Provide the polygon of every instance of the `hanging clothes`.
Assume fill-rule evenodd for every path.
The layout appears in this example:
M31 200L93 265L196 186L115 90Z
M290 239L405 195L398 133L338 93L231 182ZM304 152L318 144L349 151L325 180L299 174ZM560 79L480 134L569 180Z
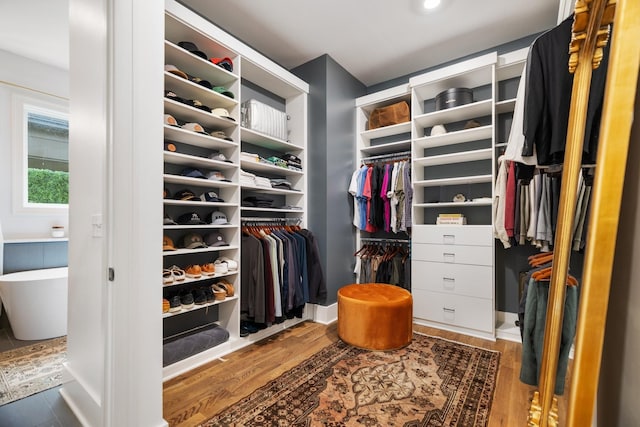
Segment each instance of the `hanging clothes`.
M397 242L390 241L386 242L366 243L353 255L356 257L356 268L354 272L356 274L358 283L383 283L396 285L404 288L410 291L411 287L410 274L406 274L410 269L410 255L407 248L408 242Z

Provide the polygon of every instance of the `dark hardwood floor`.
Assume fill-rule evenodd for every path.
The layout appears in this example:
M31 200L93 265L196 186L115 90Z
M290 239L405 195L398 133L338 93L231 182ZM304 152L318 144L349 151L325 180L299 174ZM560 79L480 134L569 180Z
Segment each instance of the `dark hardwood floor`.
M305 322L224 357L164 383L163 415L171 427L197 426L221 410L237 401L299 363L327 345L338 340L336 324L326 325L310 322ZM414 325L415 331L501 352L500 369L490 416L489 427L500 426L510 427L526 425L530 399L535 387L523 384L519 380L521 345L515 342L500 340L494 342L451 332ZM565 395L559 399L560 420L566 408Z

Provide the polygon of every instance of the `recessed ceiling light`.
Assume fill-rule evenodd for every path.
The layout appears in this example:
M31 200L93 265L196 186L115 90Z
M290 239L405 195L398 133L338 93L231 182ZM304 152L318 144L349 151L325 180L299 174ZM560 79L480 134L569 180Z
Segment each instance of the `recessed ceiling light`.
M441 1L442 0L424 0L423 5L424 8L427 9L433 9L440 5Z

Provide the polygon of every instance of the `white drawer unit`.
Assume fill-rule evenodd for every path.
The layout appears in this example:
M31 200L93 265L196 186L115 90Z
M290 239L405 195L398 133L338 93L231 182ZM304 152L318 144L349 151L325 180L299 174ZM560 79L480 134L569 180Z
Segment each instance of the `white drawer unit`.
M494 309L492 299L476 298L467 296L448 294L423 290L413 289L412 291L414 302L414 317L420 319L462 328L470 329L492 334L494 329L493 320Z
M412 246L412 260L418 260L452 264L465 264L493 266L493 248L484 246L441 245L414 243Z
M413 260L413 276L412 290L419 290L434 291L449 294L456 294L479 298L492 298L493 292L493 270L491 266L464 265L455 265L425 261L421 261Z
M412 235L413 241L420 243L455 245L489 246L493 246L492 226L478 226L466 225L458 226L436 225L415 225L412 231Z

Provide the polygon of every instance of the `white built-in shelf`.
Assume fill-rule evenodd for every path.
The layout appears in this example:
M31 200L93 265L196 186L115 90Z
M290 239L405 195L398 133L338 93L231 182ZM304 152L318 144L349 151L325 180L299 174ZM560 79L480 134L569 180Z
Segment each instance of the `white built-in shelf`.
M166 318L183 314L187 312L193 311L228 302L239 299L237 295L231 297L227 297L223 300L217 300L213 302L197 305L199 304L194 304L193 307L185 309L186 308L181 308L180 311L163 313L161 317Z
M487 175L461 176L450 178L445 178L426 180L414 181L414 187L425 187L448 186L467 184L489 183L492 182L492 174Z
M234 245L229 245L227 246L220 246L203 248L193 249L177 249L173 251L163 251L163 256L170 256L181 255L202 253L213 252L217 252L235 249L238 249L238 246Z
M302 147L257 131L242 127L241 130L241 140L252 144L280 152L294 151L298 152L304 148Z
M226 188L237 187L237 183L224 181L213 180L180 176L181 175L164 174L163 177L165 183L182 184L187 186L191 186L211 188L213 187L218 188Z
M439 135L421 137L414 140L414 146L417 148L429 148L450 145L479 140L488 139L492 138L493 129L493 125L489 125L452 132Z
M179 121L186 122L194 122L199 124L207 130L218 129L228 129L237 126L237 121L232 120L216 116L211 113L205 111L180 102L169 99L165 97L164 100L164 109L166 114L170 114ZM234 114L232 111L230 114Z
M489 159L493 156L493 150L490 148L487 149L473 150L433 156L418 158L413 159L415 164L421 166L432 166L475 161Z
M369 141L374 139L407 133L411 132L411 121L403 123L397 124L364 131L360 133L360 137L364 140Z
M390 143L377 144L377 145L361 147L359 150L362 156L365 157L369 155L373 155L386 154L397 152L408 151L411 149L411 140L404 140Z
M231 224L220 225L218 224L213 224L191 225L182 225L163 225L163 230L188 230L199 229L197 230L204 229L226 229L224 228L232 229L237 228L237 225Z
M238 145L236 142L218 138L198 133L177 127L168 125L164 125L164 133L165 139L172 141L178 141L190 145L204 148L221 149L235 147Z
M237 169L239 165L222 161L214 160L202 157L189 155L175 152L164 151L164 161L167 163L186 166L200 167L213 170Z
M192 54L171 41L165 40L165 64L169 64L177 66L180 70L192 76L201 78L208 81L215 86L228 86L240 80L237 75L204 59ZM193 35L186 35L178 41L193 41ZM226 54L222 56L232 56L231 52L222 52ZM202 50L205 46L196 42L196 43ZM214 52L207 52L213 57ZM167 25L168 30L171 25Z
M238 105L238 101L233 98L227 96L219 93L197 83L185 79L167 71L164 71L164 84L165 90L169 90L173 92L179 97L186 100L197 100L211 108L224 108L230 111Z
M511 112L513 112L515 107L516 102L516 98L511 98L513 99L510 99L499 101L495 103L496 114L501 114Z
M504 143L496 143L495 146L497 148L506 147L508 143L506 142L502 142Z
M241 207L242 212L261 212L266 213L264 212L283 213L294 213L303 214L304 212L303 210L297 209L285 209L272 207L272 208L250 207Z
M238 271L233 271L226 273L217 273L212 276L208 276L202 275L198 278L191 278L187 277L180 281L176 281L167 284L163 283L163 288L169 288L175 286L179 286L185 284L196 283L203 282L209 280L214 280L232 276L237 275Z
M493 104L493 100L491 99L475 102L459 106L415 116L414 121L418 127L425 128L440 124L441 125L454 122L478 118L479 117L491 115Z
M422 208L436 208L451 207L462 208L466 207L489 206L493 205L490 199L489 201L477 201L455 202L447 202L425 203L420 203L414 204L415 207Z
M243 185L240 187L244 190L248 190L268 194L274 194L295 195L303 195L304 193L300 191L282 189L256 186L251 186Z
M288 176L299 176L304 175L304 172L290 169L265 163L252 161L242 160L241 158L241 165L242 169L246 171L259 172L267 172L279 175Z
M189 207L195 207L200 206L217 208L218 207L233 207L237 206L237 203L227 202L216 202L194 201L186 201L170 199L163 199L164 205L176 206Z

